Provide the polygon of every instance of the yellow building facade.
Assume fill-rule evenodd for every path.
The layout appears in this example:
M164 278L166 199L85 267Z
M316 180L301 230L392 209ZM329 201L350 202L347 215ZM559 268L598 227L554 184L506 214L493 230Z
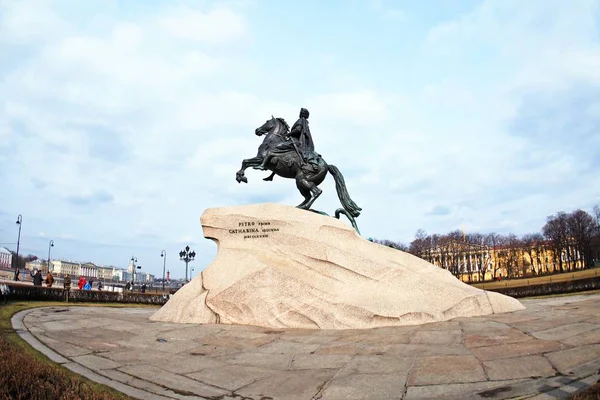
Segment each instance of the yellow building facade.
M479 245L457 241L449 241L443 245L430 249L425 249L419 256L429 262L441 268L446 269L458 278L465 282L476 282L497 279L526 277L581 269L585 266L583 258L575 248L571 246L562 251L561 255L556 255L549 243L541 243L529 246L520 245L516 246L489 246Z
M98 279L107 280L112 280L115 275L117 274L116 272L116 268L114 267L102 266L98 266L97 269L97 275Z
M52 260L51 262L52 272L55 274L66 275L70 275L71 277L80 275L80 263L71 261L61 260Z

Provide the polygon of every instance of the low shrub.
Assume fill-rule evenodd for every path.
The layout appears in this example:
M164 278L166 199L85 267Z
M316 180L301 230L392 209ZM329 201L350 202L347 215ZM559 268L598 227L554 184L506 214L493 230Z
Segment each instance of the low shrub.
M569 398L569 400L600 400L600 382L576 394Z
M160 293L119 292L90 290L76 290L74 289L69 292L68 302L74 303L78 302L93 303L91 302L106 303L148 304L155 305L163 305L167 302L168 298ZM29 285L13 282L4 284L7 288L7 297L9 300L26 301L66 301L66 292L60 287L50 287Z
M0 337L0 389L0 400L19 399L25 400L44 399L69 399L111 400L115 398L108 394L98 393L92 389L90 385L73 376L50 365L44 364L13 346L2 337Z
M36 306L53 305L62 305L64 302L56 303L41 302L39 303L29 302L27 303L14 303L0 306L0 400L49 400L60 399L73 400L77 399L88 400L127 400L131 398L113 389L91 381L49 360L45 356L33 349L16 334L10 322L10 318L15 312Z

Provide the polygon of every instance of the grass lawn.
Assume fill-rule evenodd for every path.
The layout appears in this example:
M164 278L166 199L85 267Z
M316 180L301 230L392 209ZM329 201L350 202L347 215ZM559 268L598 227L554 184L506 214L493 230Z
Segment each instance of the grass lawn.
M0 304L0 400L17 399L29 400L46 399L81 399L86 400L133 399L105 385L93 382L51 361L45 356L34 349L21 339L13 329L10 320L15 313L25 309L47 306L66 306L65 302L10 302L6 304ZM84 306L132 307L132 304L119 304L77 303L68 306Z

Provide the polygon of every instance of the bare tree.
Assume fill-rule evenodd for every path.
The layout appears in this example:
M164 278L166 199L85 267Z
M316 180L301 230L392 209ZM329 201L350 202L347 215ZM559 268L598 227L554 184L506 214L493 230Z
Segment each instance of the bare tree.
M438 238L438 250L440 262L440 267L441 267L452 272L451 257L451 246L449 237L446 235L439 235Z
M597 225L600 226L600 206L596 205L593 208L593 215L595 219Z
M494 280L497 276L497 272L501 270L501 263L499 262L498 251L502 241L503 241L502 236L494 232L487 234L485 240L486 245L491 248L493 257L492 255L490 262L492 263L492 277Z
M501 277L503 269L506 272L505 278L508 276L508 271L509 267L507 266L508 252L508 238L502 235L498 235L497 240L495 256L496 256L494 274L498 273Z
M531 268L533 274L540 274L542 266L541 263L541 252L543 247L544 237L539 233L531 233L523 236L522 239L523 250L525 254L527 254Z
M491 267L493 259L493 256L490 251L490 248L484 245L483 244L480 251L478 251L476 257L477 261L477 265L479 277L479 281L485 281L486 277L486 273Z
M569 246L572 250L570 253L571 260L575 263L579 260L583 260L583 268L590 268L594 265L593 261L592 246L594 237L596 234L597 227L595 219L588 213L580 209L574 211L567 216L567 220L568 234L573 242L573 246Z
M436 259L441 264L440 247L440 234L433 234L428 236L429 244L427 252L427 261L435 265Z
M430 242L428 237L425 231L419 228L415 235L415 239L410 243L409 248L409 252L414 255L421 258L425 258L425 254L427 250L430 246Z
M465 247L463 241L463 235L461 231L457 230L450 232L446 235L447 239L449 266L450 272L458 279L460 279L460 275L465 271L464 259L465 251Z
M520 270L519 265L519 261L521 250L522 245L520 240L517 236L513 234L509 234L506 238L505 245L505 266L508 278L514 278L518 277Z
M600 206L595 205L591 214L579 209L568 214L562 211L548 217L541 233L529 233L520 238L513 234L505 236L493 232L488 234L472 233L465 235L458 230L443 234L428 234L420 228L416 233L414 239L409 245L389 240L375 240L375 242L403 251L409 252L425 260L448 270L458 278L467 274L469 281L473 281L473 274L478 274L479 281L485 281L487 271L491 272L491 278L496 279L500 271L505 271L508 278L524 276L531 272L535 275L571 270L577 267L579 260L585 268L592 268L600 259Z
M405 243L399 242L395 242L394 247L396 249L400 251L407 252L408 252L408 247Z
M407 252L408 250L408 246L400 242L395 242L391 240L386 239L380 240L374 239L373 242L389 247L394 248L394 249Z
M12 268L15 268L24 269L26 265L26 263L33 261L38 260L38 257L32 254L25 255L19 254L18 258L17 259L16 252L12 251L11 250L12 256Z
M473 274L478 275L478 280L482 280L481 275L481 269L482 263L480 259L480 256L483 250L483 241L484 235L476 232L472 232L465 236L467 266L469 281L473 281Z
M550 242L553 252L554 270L556 270L556 265L558 265L560 272L564 272L563 263L563 255L566 251L568 246L568 231L567 214L564 212L558 212L556 215L547 217L547 221L542 230L544 235Z
M593 209L595 222L596 224L596 228L592 243L593 260L594 266L600 259L600 208L597 204Z

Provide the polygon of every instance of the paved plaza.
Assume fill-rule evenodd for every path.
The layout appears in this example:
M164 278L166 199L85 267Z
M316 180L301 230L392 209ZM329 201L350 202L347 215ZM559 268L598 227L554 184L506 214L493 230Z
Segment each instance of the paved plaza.
M338 331L298 330L275 330L248 326L198 325L151 322L147 319L157 309L64 306L26 310L13 316L13 326L21 336L56 362L72 370L137 398L150 399L324 399L400 399L467 398L498 399L513 398L560 399L597 381L600 367L600 294L523 300L526 310L417 326Z

